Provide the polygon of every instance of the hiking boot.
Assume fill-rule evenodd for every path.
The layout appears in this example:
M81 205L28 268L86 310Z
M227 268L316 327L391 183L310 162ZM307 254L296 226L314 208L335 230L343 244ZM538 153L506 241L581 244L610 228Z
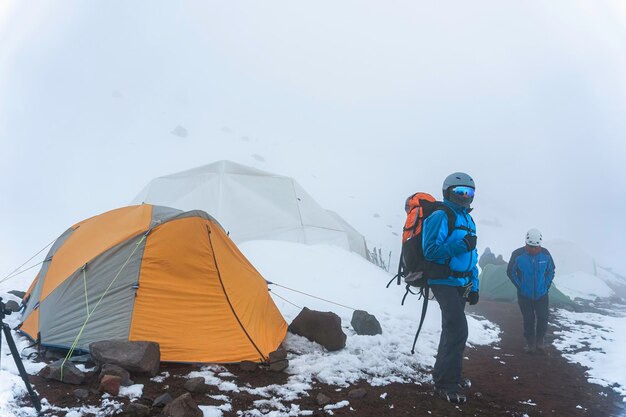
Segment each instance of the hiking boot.
M471 388L472 383L470 379L468 378L463 378L459 384L459 387L463 389L467 389Z
M465 395L462 391L458 390L450 390L443 388L435 387L434 390L435 395L442 399L443 399L453 404L462 404L466 403L467 399Z
M524 348L525 353L532 354L536 353L537 351L535 346L530 344L526 344L526 345Z
M536 351L541 354L544 354L546 349L546 347L545 342L543 338L539 338L541 339L537 339L536 347Z

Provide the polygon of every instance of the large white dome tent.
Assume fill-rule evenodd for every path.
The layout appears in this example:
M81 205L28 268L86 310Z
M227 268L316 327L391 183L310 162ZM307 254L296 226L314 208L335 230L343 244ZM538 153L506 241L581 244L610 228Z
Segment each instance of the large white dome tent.
M271 173L229 161L223 160L203 166L153 179L135 198L131 204L156 204L184 210L200 209L212 214L229 233L230 238L237 243L258 239L279 240L311 244L329 244L341 247L367 257L365 239L341 217L324 209L292 178Z

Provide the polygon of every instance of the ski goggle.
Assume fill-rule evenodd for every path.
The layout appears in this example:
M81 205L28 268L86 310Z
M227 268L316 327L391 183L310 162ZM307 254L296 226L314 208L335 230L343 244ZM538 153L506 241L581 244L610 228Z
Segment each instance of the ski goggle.
M457 196L465 198L473 198L475 193L475 192L474 188L466 186L456 186L451 189L451 192Z

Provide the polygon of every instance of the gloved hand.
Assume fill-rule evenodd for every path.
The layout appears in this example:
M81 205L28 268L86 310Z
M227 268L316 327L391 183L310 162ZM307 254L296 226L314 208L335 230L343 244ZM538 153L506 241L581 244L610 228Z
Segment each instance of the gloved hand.
M462 240L463 240L466 245L468 249L468 251L473 251L476 247L477 240L477 236L476 235L472 235L468 233L469 234L466 234Z
M472 291L468 294L467 301L468 301L470 305L474 305L478 303L479 299L479 292L477 291Z

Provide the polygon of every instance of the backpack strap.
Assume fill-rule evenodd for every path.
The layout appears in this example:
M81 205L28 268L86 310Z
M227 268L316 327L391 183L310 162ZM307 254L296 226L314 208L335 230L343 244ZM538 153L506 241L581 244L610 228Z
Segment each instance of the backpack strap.
M429 287L427 284L420 293L423 295L423 300L421 316L419 325L416 333L414 339L411 351L413 355L415 352L415 347L418 337L423 325L427 310L428 303L429 299Z
M462 229L465 227L456 227L456 219L457 215L452 208L443 203L442 202L436 210L442 210L446 214L448 223L448 232L447 237L450 237L455 229Z

